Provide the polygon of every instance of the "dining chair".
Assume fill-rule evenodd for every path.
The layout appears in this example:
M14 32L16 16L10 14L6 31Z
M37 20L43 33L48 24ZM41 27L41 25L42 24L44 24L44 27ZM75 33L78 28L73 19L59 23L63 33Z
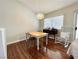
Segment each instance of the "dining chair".
M31 48L36 46L37 42L36 40L38 40L34 37L30 37L27 41L27 48Z
M55 43L60 43L64 44L65 48L66 47L70 44L69 43L70 32L61 32L59 37L56 37L55 39Z
M28 32L24 34L26 34L26 40L27 48L31 48L35 46L36 44L36 38L31 36Z

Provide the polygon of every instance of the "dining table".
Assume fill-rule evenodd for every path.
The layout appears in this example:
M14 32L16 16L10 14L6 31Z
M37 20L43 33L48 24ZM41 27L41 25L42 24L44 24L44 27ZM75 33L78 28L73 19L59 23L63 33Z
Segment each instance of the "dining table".
M40 32L28 32L29 35L33 37L36 37L37 41L37 50L39 50L39 47L40 43L39 45L40 38L46 37L45 43L46 41L46 46L47 48L48 40L48 33Z

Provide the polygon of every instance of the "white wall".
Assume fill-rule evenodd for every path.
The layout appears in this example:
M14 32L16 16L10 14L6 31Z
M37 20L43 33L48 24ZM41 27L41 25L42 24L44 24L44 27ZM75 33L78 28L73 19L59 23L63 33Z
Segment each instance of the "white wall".
M47 14L46 13L46 18L54 17L55 16L64 15L64 20L63 25L64 23L63 29L64 27L63 31L67 31L71 32L70 40L71 39L70 41L74 40L73 39L73 30L75 29L74 24L74 13L78 8L77 7L77 3L74 4L69 6L61 9L59 10L53 11L55 12L51 12Z
M24 36L25 32L33 31L37 31L38 29L38 21L35 17L34 13L30 10L24 5L22 3L18 2L15 0L0 0L0 26L1 28L5 28L6 30L7 39L7 43L9 43L15 41L24 39L25 35Z

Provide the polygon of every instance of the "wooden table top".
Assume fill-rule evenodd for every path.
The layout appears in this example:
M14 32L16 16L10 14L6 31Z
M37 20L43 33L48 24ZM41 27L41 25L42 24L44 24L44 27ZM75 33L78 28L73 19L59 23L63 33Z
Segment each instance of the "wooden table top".
M38 37L45 36L47 35L47 33L39 32L29 32L30 35Z

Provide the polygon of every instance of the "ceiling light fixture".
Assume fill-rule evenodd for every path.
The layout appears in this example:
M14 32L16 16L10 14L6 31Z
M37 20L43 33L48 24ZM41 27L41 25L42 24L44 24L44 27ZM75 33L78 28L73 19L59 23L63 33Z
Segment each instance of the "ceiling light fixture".
M41 8L41 4L40 0L38 0L37 3L38 12L37 12L36 16L38 20L43 20L45 15L44 14L43 12L42 14Z
M44 14L42 13L38 13L37 15L37 19L42 20L44 19Z

